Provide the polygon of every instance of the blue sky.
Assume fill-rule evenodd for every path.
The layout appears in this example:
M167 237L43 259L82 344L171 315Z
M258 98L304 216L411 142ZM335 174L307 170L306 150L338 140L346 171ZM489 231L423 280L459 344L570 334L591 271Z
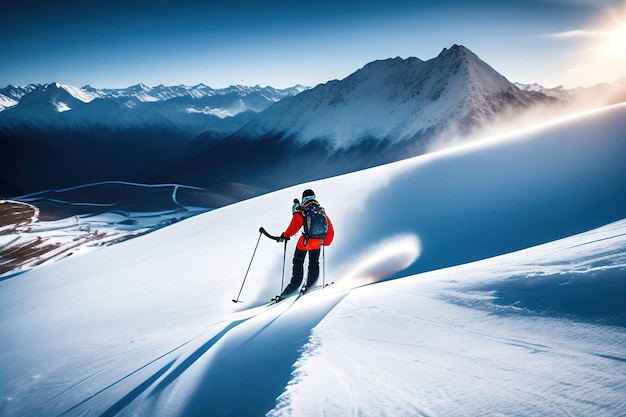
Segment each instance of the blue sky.
M24 0L3 8L0 18L0 86L55 82L73 85L116 88L141 83L149 85L205 84L217 88L235 84L287 87L297 84L312 86L334 79L342 79L372 60L414 56L424 60L434 58L445 47L457 44L466 46L511 81L527 83L537 82L547 87L562 85L569 87L615 81L626 74L626 37L617 37L618 27L626 27L626 0L478 0L372 1L319 0L309 2L282 0L257 1L235 0L224 2L181 0L36 1Z

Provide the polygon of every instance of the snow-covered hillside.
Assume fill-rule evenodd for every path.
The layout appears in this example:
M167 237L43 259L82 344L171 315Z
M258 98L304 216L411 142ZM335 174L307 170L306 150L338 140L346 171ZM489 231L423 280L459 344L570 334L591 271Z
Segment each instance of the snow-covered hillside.
M292 187L200 215L139 238L42 267L0 282L0 414L25 416L134 415L169 416L231 415L236 416L400 415L463 416L490 415L576 415L613 416L626 414L626 279L626 140L626 105L618 105L532 129L343 176ZM288 225L292 200L311 186L335 224L336 239L325 251L325 278L332 286L268 308L262 303L281 289L282 245L261 239L238 305L231 302L240 288L262 227L277 235ZM294 249L291 241L286 260Z

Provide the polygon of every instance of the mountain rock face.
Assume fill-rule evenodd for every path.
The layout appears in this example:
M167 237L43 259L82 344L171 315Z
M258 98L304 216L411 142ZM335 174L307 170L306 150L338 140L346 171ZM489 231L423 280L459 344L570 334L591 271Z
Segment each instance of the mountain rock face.
M217 178L274 187L348 172L421 154L436 137L445 134L463 136L485 126L498 117L518 112L549 98L542 93L521 90L463 46L455 45L425 62L417 58L396 58L372 62L341 81L332 81L280 101L259 114L241 129L225 139L216 140L209 135L200 136L190 147L184 162L173 166L170 173L178 172L180 180L193 182L195 178Z

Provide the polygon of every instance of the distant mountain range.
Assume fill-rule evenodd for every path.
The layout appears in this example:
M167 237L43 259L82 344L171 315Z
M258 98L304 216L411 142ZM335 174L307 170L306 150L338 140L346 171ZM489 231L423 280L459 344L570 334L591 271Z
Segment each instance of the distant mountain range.
M626 76L611 84L607 83L600 84L590 87L579 87L571 89L566 89L562 86L551 88L544 87L536 83L532 84L528 84L514 83L518 88L525 91L540 93L549 97L552 97L564 102L569 102L578 101L584 103L584 106L597 105L607 105L620 103L626 101Z
M229 133L241 127L255 115L281 99L300 93L307 88L300 85L285 89L277 89L270 87L259 87L233 86L222 89L214 89L202 84L191 87L185 86L164 86L150 87L140 84L123 89L98 89L88 86L78 88L57 83L45 84L33 84L21 87L9 86L0 90L0 126L11 127L25 126L42 129L59 128L83 129L95 126L122 129L169 125L191 137L210 131L217 133Z
M155 174L177 159L194 139L202 133L206 136L223 137L239 129L260 112L285 97L297 94L307 88L300 85L285 89L266 87L233 86L225 89L214 89L202 84L193 87L181 86L159 86L151 88L141 84L124 89L96 89L88 86L80 88L54 83L42 85L34 84L21 87L8 86L0 91L0 161L3 166L0 176L0 196L10 196L101 181L118 180L130 180L151 182Z
M359 169L424 153L435 138L442 135L465 136L488 125L497 118L525 111L539 103L562 103L583 95L596 96L599 90L546 89L540 86L513 84L464 46L455 45L427 61L397 58L371 62L343 80L333 80L310 89L299 85L288 89L235 86L224 89L213 89L205 85L148 87L141 84L124 89L78 88L57 83L0 89L0 196L11 196L102 181L171 182L204 187L233 182L254 187L257 192ZM623 101L625 88L615 93L614 101Z

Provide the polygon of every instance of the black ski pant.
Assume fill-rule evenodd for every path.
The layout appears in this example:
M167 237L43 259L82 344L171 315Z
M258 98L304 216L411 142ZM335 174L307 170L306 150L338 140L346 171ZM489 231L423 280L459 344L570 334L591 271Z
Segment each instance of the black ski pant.
M307 252L309 256L307 281L306 285L310 289L316 282L319 276L319 260L321 249L316 249L307 251L296 248L293 259L292 277L290 282L282 293L286 295L297 291L302 284L304 272L304 263Z

